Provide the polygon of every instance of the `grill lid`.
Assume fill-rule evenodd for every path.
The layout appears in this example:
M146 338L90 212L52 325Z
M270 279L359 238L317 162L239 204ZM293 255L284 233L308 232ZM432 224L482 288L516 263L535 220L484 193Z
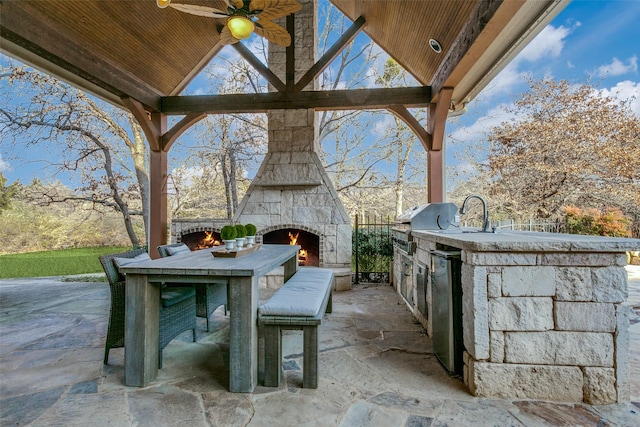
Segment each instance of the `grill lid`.
M455 204L451 203L431 203L424 205L420 205L410 208L397 217L396 222L404 224L410 224L412 230L432 230L447 229L454 219L457 212L457 208Z

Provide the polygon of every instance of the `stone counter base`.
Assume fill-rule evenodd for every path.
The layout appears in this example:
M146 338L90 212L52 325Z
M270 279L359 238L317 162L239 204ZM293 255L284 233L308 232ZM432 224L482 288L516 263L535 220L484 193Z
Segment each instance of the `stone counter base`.
M542 399L567 402L583 402L591 404L610 404L627 402L629 398L628 369L628 347L629 307L624 304L627 294L627 282L621 254L533 254L465 253L463 259L462 276L465 354L464 381L473 395L485 397Z
M469 364L465 364L465 381L473 394L480 397L503 398L535 399L565 402L578 402L583 401L589 404L610 404L617 401L616 383L614 369L589 367L535 365L501 364L468 360Z

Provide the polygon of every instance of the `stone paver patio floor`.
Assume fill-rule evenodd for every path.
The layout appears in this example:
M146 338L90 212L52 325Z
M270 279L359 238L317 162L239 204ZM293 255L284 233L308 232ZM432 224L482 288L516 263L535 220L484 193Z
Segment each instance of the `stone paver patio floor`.
M165 348L163 366L155 383L142 389L123 386L123 349L112 350L109 365L102 364L108 313L108 285L104 282L63 282L55 278L0 280L0 426L69 426L338 426L640 426L640 267L629 268L631 315L631 404L598 406L525 400L510 401L477 398L469 394L459 379L448 376L433 354L430 340L389 285L356 285L352 291L335 293L333 311L320 326L319 388L314 390L302 389L302 335L293 332L285 334L283 353L285 357L283 382L279 388L258 387L250 394L228 393L228 319L221 308L214 314L210 333L204 331L204 319L198 319L198 343L192 343L187 332ZM271 291L261 289L261 297L266 298Z

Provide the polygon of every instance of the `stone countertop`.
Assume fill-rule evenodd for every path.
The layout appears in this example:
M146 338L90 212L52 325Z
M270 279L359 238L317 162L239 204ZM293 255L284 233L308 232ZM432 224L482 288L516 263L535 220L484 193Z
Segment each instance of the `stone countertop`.
M593 252L617 253L629 251L640 251L640 239L620 238L553 233L499 230L495 233L488 232L481 232L476 229L465 229L431 230L412 230L412 236L464 250L483 252Z

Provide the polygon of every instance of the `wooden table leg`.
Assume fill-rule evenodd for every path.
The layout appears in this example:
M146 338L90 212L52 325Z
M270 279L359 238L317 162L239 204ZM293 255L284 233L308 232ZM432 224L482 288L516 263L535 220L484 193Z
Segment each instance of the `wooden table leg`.
M146 386L157 377L158 366L159 314L160 288L158 284L149 284L146 275L132 274L126 274L125 343L125 385L130 386Z
M230 337L230 358L229 391L234 392L252 392L257 384L258 374L258 332L257 325L258 293L258 278L254 276L250 277L235 277L231 276L229 282Z
M298 265L298 261L297 252L295 256L291 258L283 264L284 268L284 282L288 281L288 280L297 270Z

